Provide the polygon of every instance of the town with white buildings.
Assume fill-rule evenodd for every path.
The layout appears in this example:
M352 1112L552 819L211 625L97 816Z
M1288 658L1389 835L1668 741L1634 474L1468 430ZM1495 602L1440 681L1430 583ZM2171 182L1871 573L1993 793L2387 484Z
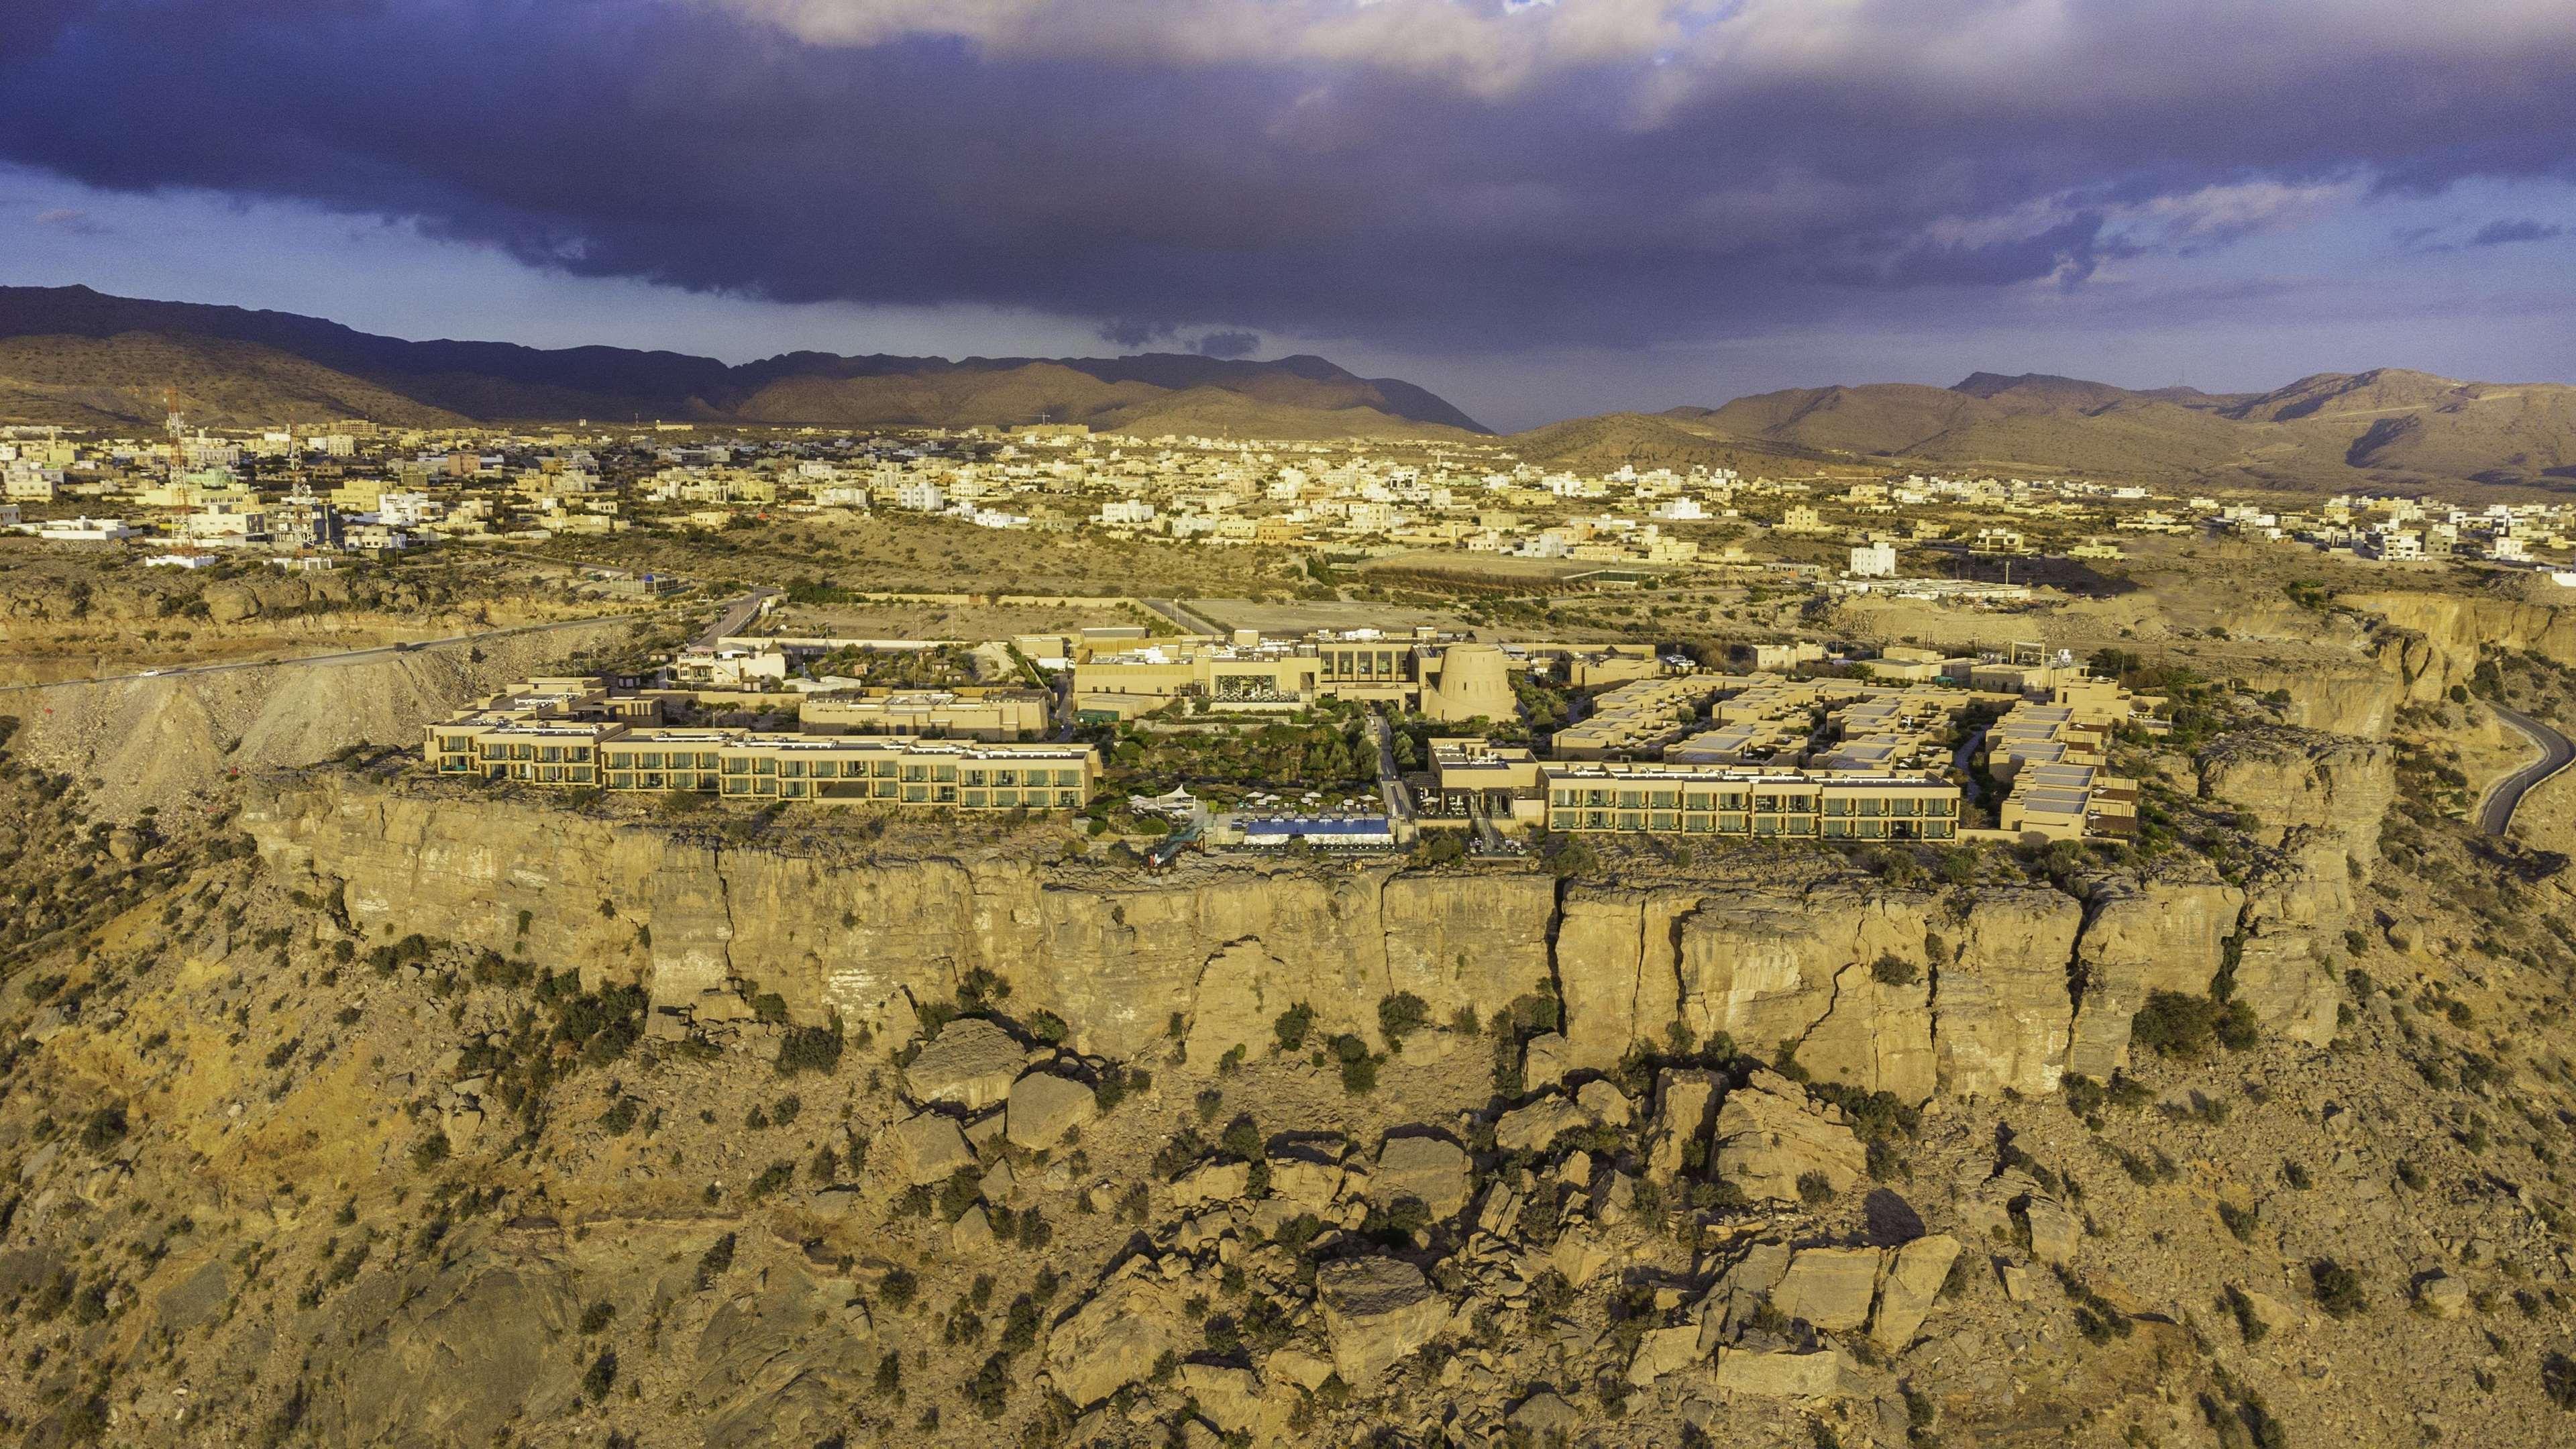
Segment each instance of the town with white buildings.
M1727 468L1570 470L1520 460L1502 443L1330 443L1097 434L1077 425L842 433L813 428L714 432L687 425L432 432L358 423L208 432L174 415L160 436L119 436L27 427L0 429L0 526L62 544L120 544L176 568L255 553L288 566L461 543L507 547L630 532L720 532L786 516L875 513L999 530L1300 551L1345 561L1421 552L1658 575L1788 566L1813 588L1992 604L2025 598L2013 560L2119 561L2142 535L2226 537L2389 566L2485 565L2563 573L2576 549L2576 505L2553 502L2462 504L2426 497L2344 495L2298 506L2077 479L1974 476L1748 477Z

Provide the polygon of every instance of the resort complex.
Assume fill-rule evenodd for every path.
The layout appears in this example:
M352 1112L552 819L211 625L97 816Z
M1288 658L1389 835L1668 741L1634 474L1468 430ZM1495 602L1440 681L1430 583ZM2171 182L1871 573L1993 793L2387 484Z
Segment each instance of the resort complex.
M1224 844L1409 845L1428 831L1467 829L1477 851L1509 851L1512 836L1600 832L1794 841L2069 840L2134 833L2137 785L2107 770L2109 743L2121 729L2162 732L2161 701L2059 662L2037 665L1955 658L1939 673L1890 659L1899 683L1818 652L1777 671L1725 672L1653 645L1489 642L1423 628L1147 638L1136 628L1001 641L869 640L740 635L689 648L644 674L535 677L428 728L423 758L435 775L619 793L691 793L751 801L986 811L1128 812ZM1287 765L1221 761L1249 741L1288 745ZM1565 720L1534 721L1522 695L1564 699ZM968 682L977 667L1012 673L1015 682ZM933 682L891 686L864 682L882 673ZM1342 759L1319 783L1305 761Z

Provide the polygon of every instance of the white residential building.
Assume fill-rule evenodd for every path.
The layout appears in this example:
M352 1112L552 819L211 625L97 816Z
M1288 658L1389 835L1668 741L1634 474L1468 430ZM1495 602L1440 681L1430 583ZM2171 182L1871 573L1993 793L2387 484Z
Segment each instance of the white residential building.
M81 517L70 520L59 520L35 525L36 537L55 541L116 541L140 536L143 530L124 524L118 519L95 519Z
M2425 557L2421 534L2408 530L2386 529L2364 536L2359 543L2358 551L2365 557L2386 561L2418 561Z
M395 526L416 526L433 521L442 511L426 492L387 492L379 495L375 513L377 521Z

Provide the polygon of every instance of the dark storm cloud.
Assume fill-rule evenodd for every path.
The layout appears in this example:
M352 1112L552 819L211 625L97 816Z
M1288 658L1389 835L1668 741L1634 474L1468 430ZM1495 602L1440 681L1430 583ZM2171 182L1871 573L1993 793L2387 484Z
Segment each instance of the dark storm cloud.
M1096 330L1099 338L1127 352L1171 342L1178 330L1172 324L1131 319L1118 319L1103 324Z
M1208 333L1196 339L1191 345L1190 350L1202 356L1228 360L1245 358L1260 350L1262 340L1258 333L1240 330L1226 330Z
M2532 219L2497 220L2484 226L2471 237L2469 244L2475 246L2491 246L2554 239L2564 234L2566 229L2560 225L2543 223Z
M2474 16L2379 0L2248 8L2201 0L1884 0L1852 6L1579 0L1526 9L1428 0L1135 0L1115 8L1053 0L164 0L44 0L0 47L0 155L114 190L193 186L395 216L553 268L788 300L999 304L1096 319L1118 346L1253 329L1429 349L1647 342L1818 317L1897 289L1975 295L2024 283L2080 288L2110 259L2208 250L2378 189L2436 191L2467 177L2576 179L2576 37L2554 0L2461 0Z

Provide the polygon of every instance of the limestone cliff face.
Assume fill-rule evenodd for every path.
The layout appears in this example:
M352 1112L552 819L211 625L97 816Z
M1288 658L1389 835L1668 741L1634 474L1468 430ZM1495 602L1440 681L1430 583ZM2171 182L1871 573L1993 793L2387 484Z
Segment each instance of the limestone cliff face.
M2445 593L2392 593L2343 596L2338 601L2378 615L2385 622L2379 636L2377 657L2382 667L2399 680L2410 703L2438 699L2453 685L2466 682L2474 670L2482 647L2534 651L2558 663L2576 663L2576 608L2498 595L2473 596ZM2533 588L2568 592L2538 579Z
M2247 899L2243 889L2222 883L2146 883L2106 875L2091 883L2087 893L2085 921L2076 952L2078 992L2066 1070L2103 1081L2129 1062L2131 1020L2152 991L2200 994L2208 989L2230 938L2240 929Z
M1173 1014L1202 1016L1191 1035L1205 1049L1265 1045L1274 1016L1300 1000L1314 1006L1322 1029L1375 1032L1377 1002L1398 991L1421 995L1438 1020L1467 1005L1484 1014L1548 985L1555 884L1542 876L1420 878L1384 869L1346 875L1221 871L1192 883L1078 888L1020 860L938 858L840 863L758 849L712 849L663 832L482 801L420 798L324 781L267 798L243 817L272 860L343 884L347 911L374 935L390 924L582 971L587 979L641 980L661 1007L689 1008L742 987L779 994L799 1020L907 1021L909 1002L948 998L966 973L982 967L1012 982L1014 1012L1055 1011L1084 1051L1129 1056L1162 1037Z
M1555 938L1559 982L1565 1005L1568 1064L1572 1070L1600 1069L1615 1063L1635 1040L1662 1040L1673 1022L1680 1019L1680 922L1699 908L1705 893L1698 890L1574 886L1567 889Z
M2200 760L2202 794L2253 811L2256 838L2271 851L2248 875L2235 988L2263 1020L2302 1042L2318 1045L2332 1037L2340 982L2329 964L2331 943L2357 910L2357 893L2377 861L2380 825L2395 795L2393 754L2384 744L2309 731L2281 728L2236 732L2216 743Z
M2054 890L2023 888L1979 892L1968 914L1955 961L1940 974L1938 993L1944 1007L1937 1015L1940 1068L1950 1090L1983 1094L2008 1087L2026 1092L2053 1090L2062 1076L2073 1016L2068 969L2083 914L2074 899Z
M2063 1069L2069 1029L2068 962L2082 910L2071 898L2045 888L1981 889L1963 899L1852 879L1814 885L1696 890L1575 887L1567 891L1555 943L1556 972L1565 998L1570 1069L1606 1069L1636 1042L1664 1043L1677 1022L1699 1041L1723 1033L1743 1049L1769 1058L1787 1047L1814 1076L1921 1102L1944 1084L1962 1093L2051 1090Z
M697 842L680 833L492 799L421 793L318 774L269 791L243 815L271 863L340 889L347 912L372 937L418 931L606 979L644 982L658 1007L739 1016L745 995L776 992L794 1018L910 1031L912 1002L945 999L977 968L1008 979L1014 1015L1055 1012L1083 1052L1133 1057L1163 1040L1177 1017L1193 1068L1209 1068L1233 1046L1266 1051L1276 1016L1303 1001L1323 1031L1377 1036L1377 1003L1397 991L1421 996L1437 1022L1464 1008L1486 1017L1527 993L1559 995L1570 1071L1610 1068L1635 1045L1724 1036L1764 1058L1788 1051L1814 1076L1921 1102L1939 1093L2049 1092L2068 1070L2104 1077L2127 1061L2129 1017L2151 990L2204 991L2234 950L2237 987L2263 1020L2308 1041L2331 1029L2334 984L2313 947L2352 911L2353 860L2375 859L2377 817L2388 801L2384 748L2289 730L2210 754L2206 786L2261 814L2270 847L2247 888L2101 877L2074 895L2042 885L1927 890L1826 867L1805 880L1641 887L1564 886L1542 875L1235 867L1160 879L1073 872L1002 854L848 860Z
M1686 1019L1702 1035L1722 1031L1759 1055L1771 1055L1781 1043L1795 1043L1799 1061L1822 1074L1918 1101L1930 1096L1935 1083L1931 975L1926 962L1927 919L1939 902L1919 891L1862 891L1834 883L1793 896L1745 896L1709 901L1687 922L1681 940ZM1881 961L1903 962L1904 970L1883 969L1898 980L1881 981ZM2062 964L2055 973L2062 997Z
M2285 718L2293 725L2375 739L2387 737L2399 706L2414 698L2400 671L2393 671L2383 653L2374 663L2326 664L2311 662L2295 667L2247 667L2229 671L2258 693L2282 692L2289 698Z

